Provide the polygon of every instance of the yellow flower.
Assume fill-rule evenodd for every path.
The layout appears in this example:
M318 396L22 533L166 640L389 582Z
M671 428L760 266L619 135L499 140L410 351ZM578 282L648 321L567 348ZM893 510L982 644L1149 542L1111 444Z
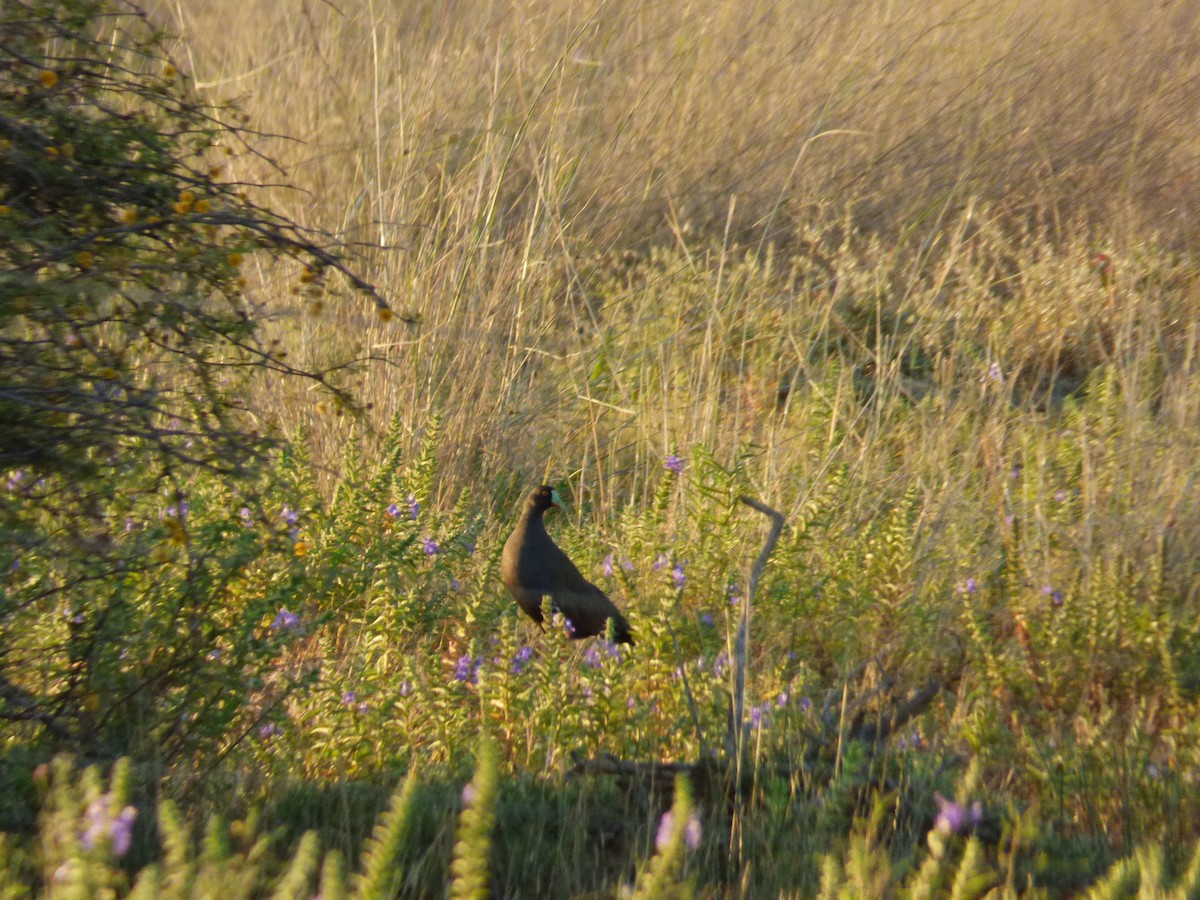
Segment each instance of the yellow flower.
M394 314L392 310L385 306L378 307L378 314L381 321L386 322L390 321L393 318Z
M58 148L54 146L48 146L45 151L48 156L52 158L56 158L61 154Z
M196 201L194 208L197 213L206 213L210 211L210 205L208 201L204 199Z
M177 69L169 62L163 66L163 77L170 79L175 78L178 73Z
M136 207L127 207L121 211L120 216L121 221L126 224L133 224L137 222L138 218L138 212Z
M89 268L94 265L95 261L94 254L89 251L84 250L76 254L75 261L82 268Z
M180 196L178 201L174 205L175 212L181 215L186 214L191 211L196 201L195 195L190 191L185 190Z
M311 267L306 266L300 276L300 281L303 283L309 283L313 281L316 276L316 274Z
M48 90L53 88L59 82L59 76L54 70L42 70L39 74L39 80L43 86Z
M297 557L303 557L307 555L309 551L308 545L303 541L298 541L294 547L294 552Z
M326 403L322 401L316 404L316 409L319 414L325 414L328 410Z
M228 254L227 260L230 266L236 269L240 267L243 261L243 257L240 253L235 252Z

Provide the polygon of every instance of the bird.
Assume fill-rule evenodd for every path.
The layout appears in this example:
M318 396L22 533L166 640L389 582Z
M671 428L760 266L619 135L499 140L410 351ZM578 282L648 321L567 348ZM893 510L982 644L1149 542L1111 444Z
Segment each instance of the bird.
M571 637L577 639L606 634L608 619L613 621L613 637L617 643L635 643L628 622L600 588L586 580L569 558L555 543L545 529L543 514L552 507L561 507L561 500L554 487L543 485L533 490L526 501L521 517L505 544L501 560L501 578L522 610L542 628L542 597L550 596L553 609L569 620Z

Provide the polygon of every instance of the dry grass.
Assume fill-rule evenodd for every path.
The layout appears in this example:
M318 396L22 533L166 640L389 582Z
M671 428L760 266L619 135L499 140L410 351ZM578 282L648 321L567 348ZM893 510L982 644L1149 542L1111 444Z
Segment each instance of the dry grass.
M522 4L242 0L162 8L197 81L218 97L242 97L256 127L300 139L267 144L300 191L272 193L283 211L363 245L366 274L421 319L418 326L378 324L364 308L328 297L321 317L298 314L284 274L265 271L260 296L296 309L284 337L311 360L352 348L389 358L365 370L363 389L379 425L397 413L416 436L437 415L448 429L440 466L445 493L475 482L483 500L547 475L576 479L601 502L628 494L668 450L705 443L726 459L750 441L765 449L763 490L812 474L838 456L867 465L889 440L884 405L863 406L863 374L880 397L919 400L933 390L941 411L998 361L1021 402L1053 401L1102 365L1120 361L1124 374L1159 345L1190 374L1195 345L1195 287L1190 268L1147 274L1172 252L1193 250L1200 189L1196 176L1200 34L1190 27L1196 4L934 2L916 7L877 0L709 3L624 0ZM273 388L262 402L289 429L305 423L326 460L344 443L347 426L307 398ZM959 451L933 415L911 440L933 471ZM1116 259L1117 280L1106 283L1090 262L1097 248ZM1183 424L1195 421L1183 382L1169 400ZM273 176L241 161L230 174L252 180ZM813 410L833 410L818 428Z

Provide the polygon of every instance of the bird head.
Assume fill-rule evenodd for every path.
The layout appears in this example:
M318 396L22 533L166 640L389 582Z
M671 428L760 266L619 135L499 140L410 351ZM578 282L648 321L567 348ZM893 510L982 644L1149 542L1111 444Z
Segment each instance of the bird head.
M534 490L528 501L529 505L541 511L545 511L551 507L556 507L563 508L563 503L556 489L548 485L542 485Z

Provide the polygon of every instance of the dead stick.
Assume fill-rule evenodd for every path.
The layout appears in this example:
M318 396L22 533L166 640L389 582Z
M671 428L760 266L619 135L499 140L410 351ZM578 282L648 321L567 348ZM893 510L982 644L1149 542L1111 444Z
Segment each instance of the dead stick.
M748 653L748 638L751 603L768 560L781 535L786 520L782 513L744 494L739 498L741 502L771 518L772 525L763 547L751 571L748 587L743 600L741 617L735 643L735 688L730 713L730 750L736 750L739 780L742 753L746 668Z

